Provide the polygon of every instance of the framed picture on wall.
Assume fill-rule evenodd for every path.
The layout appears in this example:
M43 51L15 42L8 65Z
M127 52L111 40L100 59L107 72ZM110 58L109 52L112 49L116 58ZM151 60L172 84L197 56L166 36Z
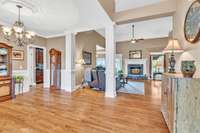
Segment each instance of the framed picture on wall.
M129 59L142 59L142 50L131 50L133 51L129 51Z
M83 55L84 65L92 65L92 53L84 51L83 50Z
M20 50L13 50L12 53L12 59L15 60L24 60L24 51Z

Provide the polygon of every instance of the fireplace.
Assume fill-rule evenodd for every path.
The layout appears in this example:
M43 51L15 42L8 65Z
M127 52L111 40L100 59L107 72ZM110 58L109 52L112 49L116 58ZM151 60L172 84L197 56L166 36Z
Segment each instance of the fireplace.
M129 79L138 80L144 80L148 79L147 68L148 68L147 65L147 59L126 59L125 62L125 73Z
M143 64L129 64L128 67L128 75L136 76L136 75L140 76L138 75L144 75L144 71L143 73L144 69L144 68Z

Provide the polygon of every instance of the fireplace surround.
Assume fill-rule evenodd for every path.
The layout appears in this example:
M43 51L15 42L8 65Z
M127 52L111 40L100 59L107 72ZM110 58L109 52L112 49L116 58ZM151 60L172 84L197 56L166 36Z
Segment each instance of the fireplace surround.
M128 67L128 75L143 75L143 68L144 70L143 64L129 64Z
M133 79L148 79L147 70L148 66L147 68L147 59L126 59L125 62L125 67L124 65L125 70L125 74L127 74L128 78Z

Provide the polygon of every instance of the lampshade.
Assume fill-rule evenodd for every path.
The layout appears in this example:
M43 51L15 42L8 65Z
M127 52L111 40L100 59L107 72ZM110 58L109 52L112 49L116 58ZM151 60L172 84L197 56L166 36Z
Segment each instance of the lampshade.
M184 51L180 45L179 41L176 39L170 39L166 48L165 48L163 52L166 53L167 53L176 52L174 53L184 52Z
M85 63L84 59L78 59L76 62L76 64L80 64L81 65L85 64Z
M6 35L10 36L12 33L12 29L9 27L3 26L2 29L3 29L3 33Z

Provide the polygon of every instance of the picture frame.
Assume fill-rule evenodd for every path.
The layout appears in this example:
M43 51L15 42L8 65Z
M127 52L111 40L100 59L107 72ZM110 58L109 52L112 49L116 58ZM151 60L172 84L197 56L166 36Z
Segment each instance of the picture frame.
M129 59L142 59L142 50L132 50L130 51L129 52Z
M19 60L17 61L24 60L24 51L20 50L13 50L12 53L12 59L15 60Z
M90 52L83 51L82 56L83 56L84 64L85 65L92 65L92 53Z

